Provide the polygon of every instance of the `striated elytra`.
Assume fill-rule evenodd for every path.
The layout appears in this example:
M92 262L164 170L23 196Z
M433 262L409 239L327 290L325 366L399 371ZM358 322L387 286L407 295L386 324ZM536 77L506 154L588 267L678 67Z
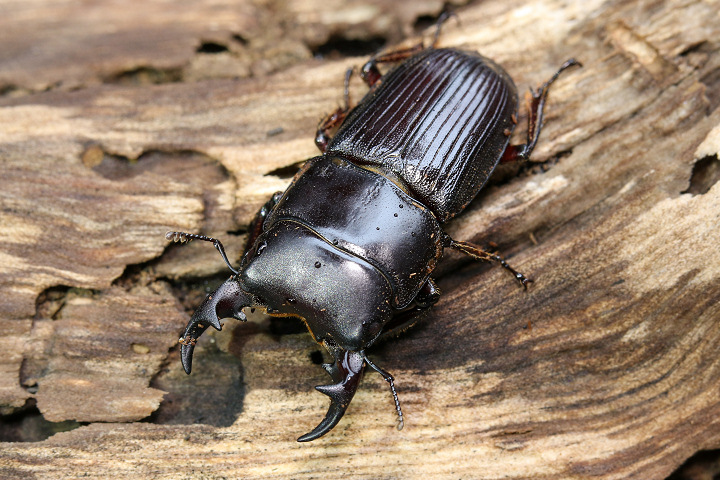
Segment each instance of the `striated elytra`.
M246 250L238 270L233 269L218 239L180 232L169 232L166 238L181 242L196 239L212 241L233 273L194 313L180 340L183 367L189 375L195 342L209 325L220 330L222 318L246 319L242 308L261 308L271 315L300 317L315 340L329 352L335 362L323 365L333 382L315 388L332 400L327 415L316 428L297 440L312 441L329 432L340 421L354 395L366 364L389 381L401 427L403 419L392 376L370 360L365 351L381 338L415 324L437 301L440 293L430 277L445 248L452 248L481 260L496 261L512 273L525 289L530 281L498 256L469 243L452 240L442 229L444 223L462 211L477 194L500 161L527 160L538 140L548 88L562 70L579 63L571 59L531 97L526 144L512 145L508 140L517 123L518 97L515 83L499 65L475 52L420 46L373 57L360 71L370 90L354 108L350 108L347 90L350 73L346 76L345 105L321 121L315 141L323 154L307 160L285 192L274 195L258 213L250 227ZM380 75L378 64L398 63L389 73Z

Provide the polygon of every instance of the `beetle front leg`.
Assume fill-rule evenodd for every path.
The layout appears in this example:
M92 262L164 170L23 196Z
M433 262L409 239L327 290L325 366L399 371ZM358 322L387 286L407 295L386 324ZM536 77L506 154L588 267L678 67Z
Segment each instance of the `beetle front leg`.
M456 250L466 254L477 260L490 261L498 262L504 268L510 272L525 290L527 290L527 284L534 281L511 267L500 255L485 251L480 247L471 243L458 241L454 240L448 236L446 239L445 246Z
M573 66L582 66L582 64L574 59L569 59L562 65L554 75L539 88L537 92L530 89L530 93L528 99L528 116L527 143L519 145L508 145L500 161L504 163L528 160L538 141L542 127L544 108L550 87L564 70Z

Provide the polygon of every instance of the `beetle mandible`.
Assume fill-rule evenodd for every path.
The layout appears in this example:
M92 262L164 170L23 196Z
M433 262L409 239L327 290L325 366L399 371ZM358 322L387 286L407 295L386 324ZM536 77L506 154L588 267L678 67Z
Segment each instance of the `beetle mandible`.
M403 418L392 375L370 361L365 351L380 338L413 325L438 300L440 292L430 276L446 248L456 249L478 260L497 261L525 288L530 280L509 266L501 257L472 244L454 240L443 231L442 225L462 211L481 189L499 162L528 159L538 140L549 87L564 69L580 63L571 58L536 92L530 91L527 142L519 146L508 143L517 121L518 97L514 82L501 66L477 53L437 47L437 32L431 47L420 45L372 57L359 72L370 90L354 108L350 107L348 88L351 71L345 76L345 104L319 124L316 143L322 154L306 161L285 192L276 193L260 210L250 226L247 244L239 269L232 268L220 240L196 234L169 231L166 237L176 241L205 240L214 243L233 275L205 299L192 316L180 340L182 365L189 375L195 343L208 326L221 330L220 318L247 320L242 308L257 307L272 315L301 317L313 337L335 360L323 366L334 383L315 387L332 401L325 417L315 429L297 439L302 442L314 440L329 432L341 419L355 393L366 365L380 373L390 385L401 429ZM399 64L382 76L378 64Z

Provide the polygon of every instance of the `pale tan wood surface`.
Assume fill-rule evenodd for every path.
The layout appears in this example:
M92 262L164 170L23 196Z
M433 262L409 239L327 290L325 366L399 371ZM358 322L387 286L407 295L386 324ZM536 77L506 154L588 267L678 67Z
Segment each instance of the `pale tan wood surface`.
M340 103L343 71L364 59L310 59L312 49L344 31L352 38L399 38L419 15L437 14L442 4L280 2L190 3L171 11L151 2L118 12L117 4L68 4L46 12L6 1L1 8L6 49L0 58L0 163L0 219L0 348L0 407L8 415L34 404L46 420L83 422L79 428L36 442L1 443L0 478L320 478L550 478L663 479L697 450L720 448L720 166L720 1L615 2L485 1L458 9L459 21L446 24L441 45L478 50L503 64L522 90L543 82L566 58L577 57L586 66L565 73L551 92L543 136L534 157L548 162L488 188L446 230L457 239L496 243L512 264L536 280L525 294L504 272L449 253L437 272L443 297L423 324L373 349L373 358L395 376L407 423L404 431L395 431L392 400L380 376L368 373L344 419L327 437L306 445L294 439L314 427L327 410L327 399L311 388L327 381L316 361L317 346L293 324L255 315L246 325L228 321L222 332L209 332L198 345L193 375L182 374L175 342L192 309L227 272L211 245L169 246L163 235L168 230L195 231L222 237L233 261L238 259L250 217L273 192L286 188L295 163L316 154L312 141L317 120ZM216 56L195 50L204 42L229 46ZM352 96L358 99L364 89L357 81ZM88 37L106 38L95 47Z

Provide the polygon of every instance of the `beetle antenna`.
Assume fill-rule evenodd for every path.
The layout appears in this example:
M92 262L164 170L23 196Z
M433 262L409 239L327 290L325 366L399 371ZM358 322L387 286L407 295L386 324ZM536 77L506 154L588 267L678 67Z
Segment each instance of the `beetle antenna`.
M183 232L166 232L165 239L183 243L189 242L195 239L211 242L219 252L225 263L235 276L240 273L235 269L233 268L226 254L223 246L220 240L208 236Z
M396 410L398 414L398 422L397 429L402 430L404 423L404 419L399 400L394 384L394 379L392 375L379 367L369 360L364 351L361 354L365 362L374 370L381 374L385 380L389 383L391 391L395 404Z

